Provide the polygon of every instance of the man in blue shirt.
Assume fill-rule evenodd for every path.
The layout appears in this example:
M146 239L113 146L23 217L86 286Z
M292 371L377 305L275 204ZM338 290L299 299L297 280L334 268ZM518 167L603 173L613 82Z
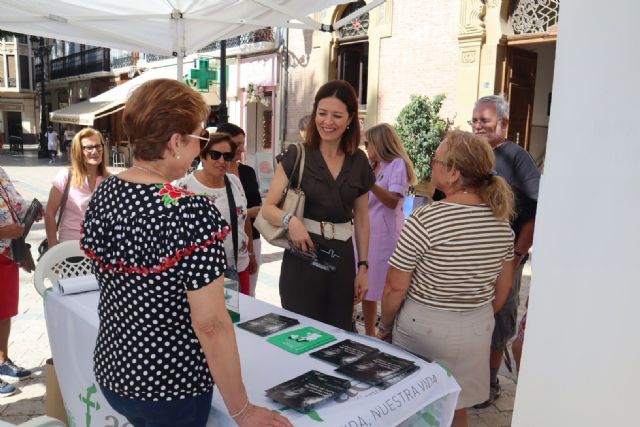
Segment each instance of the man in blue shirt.
M517 312L522 271L532 244L539 187L540 175L530 154L520 146L506 139L506 132L509 121L509 105L503 97L494 95L480 98L475 104L471 123L473 132L486 137L494 150L496 161L496 170L511 186L516 198L516 214L511 224L515 234L514 253L514 283L508 298L501 310L495 316L495 326L492 339L490 362L491 387L489 400L475 407L479 408L488 406L500 396L501 388L498 382L497 374L502 362L502 356L510 339L516 334Z

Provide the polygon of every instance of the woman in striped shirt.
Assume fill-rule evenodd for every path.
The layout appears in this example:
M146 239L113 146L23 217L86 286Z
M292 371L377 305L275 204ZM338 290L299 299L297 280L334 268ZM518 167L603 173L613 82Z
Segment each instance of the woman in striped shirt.
M513 212L514 201L511 189L503 178L496 176L494 169L495 159L492 149L484 138L470 133L456 130L448 133L431 159L433 184L446 194L446 198L419 209L407 220L391 259L382 302L382 317L378 336L383 339L392 339L393 343L425 358L441 362L449 368L462 388L454 417L453 426L467 426L466 409L489 398L489 378L487 371L494 320L493 313L501 307L505 300L512 282L513 234L508 221Z

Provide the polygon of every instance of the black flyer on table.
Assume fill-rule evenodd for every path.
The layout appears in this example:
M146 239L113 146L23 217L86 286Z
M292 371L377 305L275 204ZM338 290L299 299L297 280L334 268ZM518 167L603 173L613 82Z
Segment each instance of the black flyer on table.
M410 366L406 369L394 375L385 378L381 383L377 384L377 387L384 390L396 384L405 378L406 378L421 368L416 364Z
M273 400L294 409L304 412L345 392L351 387L350 381L345 379L331 376L318 371L312 370L293 379L271 388L266 391L267 396Z
M353 363L339 367L335 370L352 378L375 385L378 385L391 377L399 374L415 365L412 361L404 359L385 353L378 353L366 356Z
M274 313L270 313L239 324L237 326L260 336L266 336L292 326L299 324L299 320Z
M314 352L310 353L311 356L325 361L338 366L346 365L352 363L365 356L379 352L379 350L361 343L347 339L333 345Z

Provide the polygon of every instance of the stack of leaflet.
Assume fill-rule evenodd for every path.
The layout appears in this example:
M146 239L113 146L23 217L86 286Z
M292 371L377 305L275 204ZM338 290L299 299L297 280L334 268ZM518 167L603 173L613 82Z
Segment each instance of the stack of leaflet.
M336 371L344 374L354 379L365 382L383 389L387 388L403 379L420 368L412 361L400 358L387 353L379 352L378 353L370 354L356 361L346 365L340 366Z
M263 337L298 324L300 322L296 319L273 313L270 313L254 319L238 324L238 327Z
M366 345L349 339L347 339L330 346L316 351L309 355L337 366L343 366L354 362L368 355L378 353L378 349Z
M267 390L266 395L273 400L299 411L305 412L317 406L346 392L351 386L350 381L345 379L332 376L313 370Z
M414 362L381 352L377 349L348 339L314 352L309 355L338 366L337 371L357 380L371 384L380 388L385 389L405 378L420 368Z

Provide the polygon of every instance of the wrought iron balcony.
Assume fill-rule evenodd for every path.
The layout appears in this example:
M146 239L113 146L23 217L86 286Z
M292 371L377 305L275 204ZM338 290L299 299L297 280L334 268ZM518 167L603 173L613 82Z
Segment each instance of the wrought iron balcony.
M154 62L169 59L173 57L171 56L159 55L155 54L151 54L145 53L144 58L146 62Z
M226 40L226 45L227 49L244 45L262 42L274 42L274 36L272 28L265 28L262 29L242 34L242 35ZM220 49L220 41L216 41L198 50L198 53L208 52L218 50Z
M111 69L115 69L133 66L134 62L132 53L127 55L116 57L111 57Z
M52 60L51 63L51 80L56 79L74 76L101 71L111 71L110 52L108 48L97 47Z

